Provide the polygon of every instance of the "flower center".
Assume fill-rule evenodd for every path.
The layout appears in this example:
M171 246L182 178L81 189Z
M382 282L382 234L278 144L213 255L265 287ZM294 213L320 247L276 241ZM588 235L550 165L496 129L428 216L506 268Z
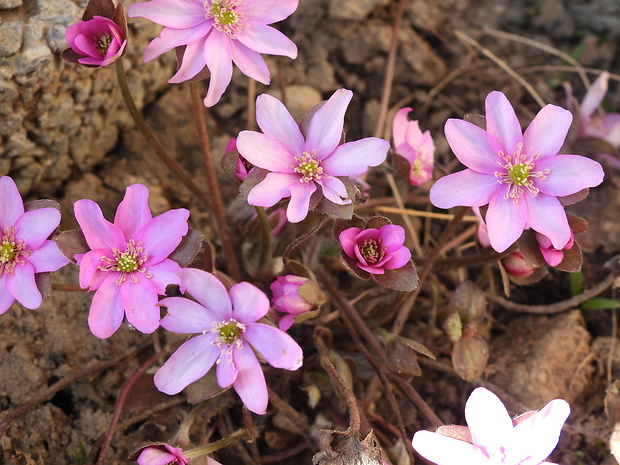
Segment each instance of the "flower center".
M0 239L0 276L7 273L12 275L16 266L25 264L25 260L21 259L31 255L33 251L26 250L25 244L20 240L16 242L15 237L15 228L10 226L9 226L4 229L3 234Z
M107 33L103 33L97 38L95 42L95 46L98 51L99 55L105 56L114 38L113 34Z
M299 164L294 170L294 172L301 174L300 181L301 183L309 182L316 179L321 179L321 176L324 175L323 169L320 165L320 160L315 160L314 157L317 151L313 149L310 153L304 151L302 157L295 157L295 159Z
M245 19L241 11L245 5L245 0L206 0L204 6L206 11L205 18L214 20L213 27L219 31L225 33L230 37L234 39L236 34L240 32L243 25L239 24L240 20Z
M243 344L243 340L242 336L246 328L246 326L233 318L228 319L230 320L218 322L216 321L212 323L211 332L216 335L216 339L211 343L220 348L221 352L216 363L220 363L223 354L231 355L234 348L240 349ZM232 357L228 361L233 364Z
M517 150L511 157L500 151L499 156L505 161L496 163L505 170L503 171L493 172L499 184L507 184L507 189L504 198L507 199L512 198L516 204L527 188L531 195L535 197L539 193L539 189L534 186L533 179L539 179L544 180L552 172L548 169L540 171L534 171L535 166L535 162L541 154L537 153L527 161L527 156L522 153L522 143L519 143Z
M377 263L383 258L385 253L386 247L381 247L381 243L380 239L376 240L374 239L368 238L363 241L359 247L360 253L367 263L371 265Z
M138 272L143 273L146 278L151 278L152 276L142 265L147 261L148 257L141 246L142 242L136 243L131 239L126 245L126 250L123 252L116 248L112 249L113 257L111 258L104 256L100 257L101 264L98 268L102 271L109 271L120 272L120 276L117 280L117 284L120 285L127 279L127 274L130 273L134 283L138 282L137 276L134 275L134 272Z

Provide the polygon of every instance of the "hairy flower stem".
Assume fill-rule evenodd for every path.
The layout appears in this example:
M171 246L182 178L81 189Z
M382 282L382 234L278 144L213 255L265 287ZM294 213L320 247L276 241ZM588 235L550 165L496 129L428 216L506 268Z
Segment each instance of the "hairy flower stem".
M192 105L201 147L203 152L203 157L207 180L208 189L212 197L212 207L218 227L223 246L224 252L227 258L229 275L235 280L239 282L241 278L239 267L228 223L216 174L208 131L203 111L204 105L198 88L195 82L190 83Z
M124 69L122 58L115 60L115 66L116 74L122 97L126 105L131 116L146 140L160 159L166 166L181 182L181 184L186 186L206 207L210 207L210 200L196 185L183 169L170 156L152 131L148 126L136 106L128 86Z
M187 459L190 459L211 453L223 448L245 437L247 433L246 429L239 429L228 436L219 440L204 446L182 452Z
M329 218L327 214L323 214L318 222L317 226L303 235L297 238L287 246L283 254L282 258L285 266L289 264L289 256L292 251L299 246L305 242L313 236L319 231Z
M258 266L258 271L266 269L271 256L271 230L266 212L264 208L259 206L255 206L260 226L261 236L261 245Z

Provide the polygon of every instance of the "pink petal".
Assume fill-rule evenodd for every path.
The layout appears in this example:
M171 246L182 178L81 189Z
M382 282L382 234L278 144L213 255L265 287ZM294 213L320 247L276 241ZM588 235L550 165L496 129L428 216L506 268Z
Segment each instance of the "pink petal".
M287 334L277 328L264 324L256 323L254 324L248 324L243 337L269 364L276 368L280 368L294 371L301 367L303 360L303 352L301 348L295 340Z
M406 143L406 135L409 123L408 115L413 109L409 107L405 107L397 111L394 117L392 127L392 137L394 142L394 146L398 151L398 147Z
M206 40L206 35L205 37L201 37L187 45L184 51L181 65L175 74L168 82L173 83L178 83L189 80L196 76L206 66L206 62L204 58L204 51Z
M80 262L79 275L79 284L82 289L85 289L91 286L90 290L94 290L91 282L95 274L99 269L102 263L101 258L106 257L113 260L113 254L108 249L96 249L90 251L83 255ZM102 272L107 275L111 272Z
M187 221L189 217L189 211L185 209L174 209L166 212L152 219L135 234L133 238L137 244L141 242L144 252L148 257L145 266L147 267L160 262L169 256L179 244L183 236L187 234L188 228Z
M123 320L124 315L124 311L121 299L120 287L117 283L116 273L111 273L103 282L93 297L88 320L89 327L93 335L101 339L105 339L111 336L120 326Z
M466 402L465 413L466 420L471 433L474 444L483 450L490 454L497 454L508 443L513 431L513 425L512 420L505 407L498 397L490 391L484 388L476 388L472 393Z
M0 205L3 205L0 209L0 230L4 230L7 226L13 226L19 217L24 213L23 202L18 190L12 178L3 175L0 179Z
M302 183L300 180L290 186L289 189L291 196L287 210L287 219L292 223L297 223L303 220L307 216L309 208L310 199L312 195L316 190L316 184L313 182Z
M353 227L345 230L341 232L338 239L341 244L343 250L346 255L351 258L355 258L356 254L355 255L356 237L361 231L358 227Z
M156 292L161 295L164 295L168 285L175 284L180 285L181 283L178 273L181 268L179 264L169 259L164 259L162 262L148 267L147 272L152 276L151 280L155 286Z
M239 372L233 386L242 401L249 410L257 414L265 414L268 402L268 398L267 389L263 372L259 363L249 344L245 344L233 353L235 366Z
M555 197L539 193L536 197L530 196L525 196L527 211L527 222L530 227L536 231L548 237L551 241L554 248L561 249L566 245L571 238L571 231L567 219L565 211L558 199Z
M180 29L164 28L158 37L151 41L145 49L143 53L143 58L144 62L148 62L160 55L178 46L186 45L201 39L210 34L213 29L210 21L206 23L202 23L187 29Z
M246 47L260 54L265 54L285 56L294 59L297 57L297 47L291 40L279 31L262 23L253 21L245 21L245 26L240 33L236 35L236 39Z
M124 250L126 243L125 237L119 228L105 219L99 206L91 200L87 199L83 199L75 202L74 207L75 217L83 232L87 242L91 249L104 249L111 250L115 248Z
M216 335L212 333L206 333L206 334L195 337L182 344L175 352L157 372L154 377L154 382L158 390L167 394L173 395L178 393L193 382L203 377L211 368L220 354L220 350L214 343Z
M219 319L213 315L203 306L187 298L179 297L171 297L160 300L159 305L166 308L166 315L161 320L161 326L167 330L172 332L186 334L200 333L204 331L210 332L213 321L219 321Z
M392 252L390 258L383 264L383 268L388 269L397 269L402 267L410 261L411 257L411 251L407 247L402 246L396 251Z
M247 19L267 24L281 21L291 15L298 8L298 0L263 0L259 1L248 2L244 8L243 12Z
M35 273L48 272L56 271L71 262L60 252L55 242L47 240L28 257L28 261L33 265Z
M564 196L572 194L586 188L597 186L602 183L604 176L604 171L599 163L588 158L576 155L556 155L558 156L548 157L535 162L534 171L551 170L546 179L539 179L533 178L534 185L547 195L556 196Z
M3 274L0 278L0 315L4 314L11 306L15 300L13 296L8 290L6 284L6 274Z
M255 286L247 282L243 282L233 285L229 293L233 308L232 317L241 323L246 324L252 323L266 315L269 310L270 305L268 297L259 289Z
M523 140L524 151L527 155L532 156L539 152L541 158L543 158L556 155L563 145L572 121L572 115L569 111L554 105L549 104L541 109L524 133Z
M345 205L349 204L353 201L348 198L348 194L345 186L341 180L335 177L330 177L322 176L321 178L314 181L321 186L323 194L328 200L338 205Z
M529 456L531 463L541 462L548 457L557 445L559 440L562 427L570 413L570 407L568 403L561 399L555 399L550 402L541 410L519 423L514 429L514 441L517 451L511 456L516 458L520 456L524 459Z
M513 244L521 235L526 225L527 215L527 205L523 195L516 204L512 199L506 199L501 191L491 199L486 216L486 221L490 243L492 248L496 251L501 253Z
M185 287L187 292L212 313L214 320L219 321L228 320L232 315L232 306L230 298L225 286L213 275L205 271L192 268L182 268L178 273L181 279L181 283Z
M74 51L78 53L83 54L82 50L79 50L75 43L76 37L81 34L82 27L85 21L80 21L71 25L66 29L65 34L65 39L69 45Z
M371 274L384 274L385 272L384 268L375 264L370 265L360 262L357 265L359 268Z
M497 162L501 162L502 160L499 155L500 152L505 152L505 150L497 140L486 131L464 120L448 119L445 125L445 135L452 150L461 163L476 172L492 175L498 168Z
M392 252L397 250L403 246L405 239L405 231L401 226L388 224L383 226L379 228L379 236L381 240L382 246L388 246L387 252Z
M270 81L270 75L269 70L263 58L259 53L248 48L239 41L231 41L230 43L231 47L232 59L243 74L253 79L266 85L269 85Z
M159 326L160 314L160 310L157 305L158 299L154 284L140 272L128 273L126 280L120 287L121 298L127 319L137 330L143 333L150 334L156 330Z
M295 315L290 314L286 314L281 317L278 323L280 330L285 331L286 331L291 328L295 321Z
M312 117L308 127L306 145L306 151L310 152L316 150L315 159L321 160L331 154L339 144L342 137L342 132L344 124L344 116L353 94L350 90L342 89L338 89Z
M485 101L487 131L491 136L495 138L504 149L504 153L509 156L518 151L518 144L523 142L523 138L520 124L513 108L506 96L501 92L495 91L488 94Z
M608 89L608 85L609 73L606 71L599 76L588 90L581 104L580 111L580 117L583 119L587 119L591 117L602 101Z
M174 464L178 463L176 456L170 453L155 447L148 446L140 454L136 461L137 461L138 465L168 465L172 463ZM182 449L178 449L179 451Z
M471 444L460 440L427 431L422 430L415 433L412 442L414 449L425 458L439 465L483 465L492 463L484 455Z
M42 208L26 212L18 218L14 225L16 230L15 235L17 240L22 240L26 245L28 250L35 250L39 248L55 230L60 222L60 211L54 208Z
M90 36L84 35L84 26L86 25L86 21L82 27L82 33L76 36L74 41L77 49L82 53L90 57L96 57L98 61L102 61L102 57L99 55L99 51L94 42Z
M291 154L295 156L300 156L304 150L305 146L305 142L298 125L280 100L268 94L260 94L256 101L256 117L258 125L264 133L266 135L282 143Z
M238 376L238 370L233 361L233 353L240 349L234 348L233 347L232 352L222 351L221 355L217 363L217 370L216 374L219 387L226 388L232 385Z
M326 173L332 176L347 176L351 177L358 176L367 172L369 167L373 167L378 166L385 161L390 145L386 140L372 137L346 143L337 147L331 155L329 155L321 161L321 165Z
M250 205L266 207L270 207L274 205L282 199L291 195L290 187L300 185L300 179L298 174L268 173L264 180L255 186L249 193L247 200ZM314 183L305 183L310 184L314 185Z
M437 207L447 209L459 205L477 207L488 204L492 197L500 190L504 190L494 176L473 171L468 169L445 176L436 181L431 188L430 193L430 202Z
M558 265L563 260L564 256L564 250L549 249L545 248L540 248L540 251L544 259L550 266L554 267Z
M42 296L36 285L34 274L34 267L27 261L23 264L15 267L13 274L6 274L6 286L9 293L26 308L31 309L36 309L40 307L42 300Z
M208 92L204 100L204 105L210 107L214 105L218 102L232 79L232 54L230 44L230 40L226 34L213 29L211 34L207 37L204 50L204 59L211 73Z
M154 0L144 3L138 3L130 5L127 10L128 17L142 17L160 25L176 29L187 29L198 25L205 22L205 11L203 2L194 0L187 0L182 2L167 0Z
M237 149L242 156L249 162L254 165L267 170L280 173L294 173L294 169L299 163L294 159L294 155L279 139L273 138L273 136L251 131L241 131L238 136L237 143ZM256 107L259 108L260 96ZM298 127L296 130L301 137Z

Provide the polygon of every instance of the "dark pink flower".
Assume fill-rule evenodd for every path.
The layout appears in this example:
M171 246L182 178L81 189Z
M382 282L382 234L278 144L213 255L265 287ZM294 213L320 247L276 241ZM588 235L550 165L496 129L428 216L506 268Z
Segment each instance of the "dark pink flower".
M102 67L108 66L121 56L125 49L127 43L127 39L121 28L110 19L99 16L95 16L94 18L88 21L81 21L67 28L65 36L72 50L82 56L76 60L81 64Z
M509 275L518 277L522 278L527 277L533 274L535 270L533 267L528 267L525 261L523 254L518 250L501 259L501 262L505 270Z
M572 249L574 242L574 237L571 230L571 234L569 242L561 249L556 249L553 245L550 239L542 234L536 233L536 239L538 243L540 251L544 259L549 265L554 267L561 263L564 258L564 250Z
M74 205L75 215L91 250L84 254L74 256L80 265L79 282L81 287L95 290L88 320L91 333L100 338L108 338L120 327L124 316L139 331L150 334L159 327L160 311L158 305L158 294L164 295L167 284L180 284L177 272L180 268L179 264L167 258L174 251L188 231L187 220L190 212L185 209L171 210L153 218L148 205L148 189L139 183L128 187L124 199L119 205L113 224L106 220L97 204L89 199L78 200Z
M35 280L35 275L41 273L55 271L69 263L60 251L55 243L47 238L58 228L61 216L59 210L52 208L40 208L25 212L22 199L13 180L6 175L0 178L0 314L5 313L15 300L28 309L36 309L41 305L42 297Z
M363 230L355 227L344 230L340 233L339 238L344 253L350 258L357 261L357 267L373 275L378 274L384 274L385 270L391 270L400 268L407 264L412 256L410 250L404 246L405 235L403 227L389 224L382 226L378 229L370 228Z
M293 324L296 316L314 309L316 306L310 303L300 296L299 291L300 287L308 282L308 278L292 275L278 276L274 282L270 286L273 293L272 303L274 308L279 311L287 314L282 317L279 322L280 329L284 331L288 330Z
M410 184L417 186L431 179L433 175L434 157L435 146L429 130L423 132L420 130L418 121L412 121L408 120L407 116L412 110L412 108L406 107L399 110L395 115L393 121L392 129L394 144L394 152L399 156L406 160L409 165L408 174Z
M177 448L164 444L159 445L151 445L144 448L137 459L137 463L140 465L186 465L190 462L184 457L182 448Z

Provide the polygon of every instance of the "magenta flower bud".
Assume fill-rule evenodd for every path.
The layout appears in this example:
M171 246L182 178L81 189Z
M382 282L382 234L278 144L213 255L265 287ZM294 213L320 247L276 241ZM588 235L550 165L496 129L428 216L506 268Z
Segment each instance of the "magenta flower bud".
M286 314L280 319L279 324L280 329L284 331L288 330L294 322L295 316L299 315L311 310L316 307L299 295L299 288L308 282L307 278L291 275L279 276L270 286L274 296L272 302L275 309Z
M435 148L433 140L429 131L422 132L417 121L412 121L408 120L407 116L412 110L409 106L398 111L394 116L392 129L394 144L394 150L396 154L406 160L409 165L408 175L410 184L417 186L433 178L434 154Z
M501 260L502 264L504 268L508 274L517 277L528 277L534 272L534 268L528 267L526 264L523 254L519 251L515 251L506 257Z
M87 21L81 21L68 27L64 36L72 50L77 54L76 61L83 65L97 67L104 67L110 65L123 54L127 43L127 37L122 28L109 18L99 16L95 16Z
M384 274L386 269L391 270L400 268L407 264L411 257L411 252L404 244L405 236L404 229L400 226L388 224L380 227L379 229L369 228L362 230L356 227L350 228L340 232L339 239L344 253L350 258L357 261L357 267L373 275L378 274Z
M162 444L160 445L151 445L144 448L137 459L137 463L140 465L167 465L171 464L178 465L186 465L190 462L185 457L181 448L175 448L166 444Z
M561 263L564 257L564 253L563 250L567 250L573 247L574 241L574 236L571 230L570 238L568 242L562 249L558 249L554 248L552 243L550 239L542 234L536 233L536 237L539 247L541 253L544 259L550 266L554 267Z

